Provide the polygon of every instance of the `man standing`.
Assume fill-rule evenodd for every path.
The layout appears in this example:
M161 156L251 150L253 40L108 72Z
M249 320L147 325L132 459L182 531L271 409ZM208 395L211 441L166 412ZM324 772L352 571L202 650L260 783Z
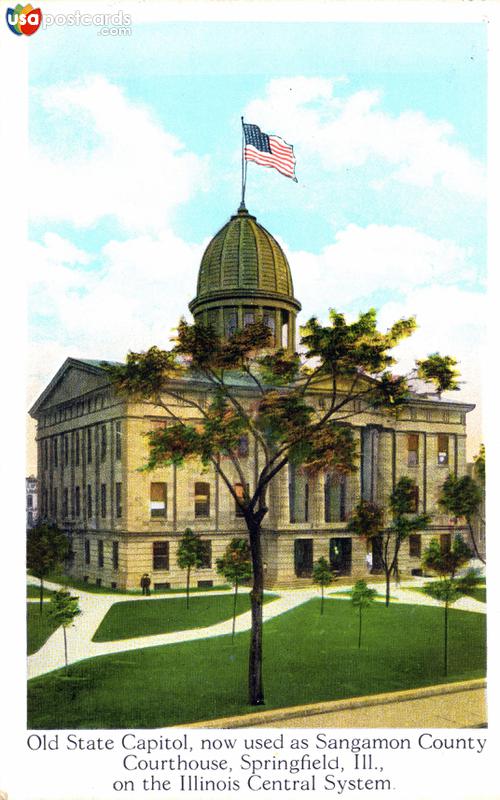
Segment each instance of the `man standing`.
M144 573L142 577L141 578L140 585L142 590L142 594L148 596L150 595L150 590L151 580L148 573Z

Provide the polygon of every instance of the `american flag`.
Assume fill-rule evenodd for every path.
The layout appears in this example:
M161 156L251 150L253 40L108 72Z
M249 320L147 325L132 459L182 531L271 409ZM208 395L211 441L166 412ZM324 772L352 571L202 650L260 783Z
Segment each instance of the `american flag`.
M244 139L244 155L245 161L252 161L260 165L274 168L282 174L296 181L295 172L295 158L292 146L288 144L278 136L263 133L258 126L253 124L243 123Z

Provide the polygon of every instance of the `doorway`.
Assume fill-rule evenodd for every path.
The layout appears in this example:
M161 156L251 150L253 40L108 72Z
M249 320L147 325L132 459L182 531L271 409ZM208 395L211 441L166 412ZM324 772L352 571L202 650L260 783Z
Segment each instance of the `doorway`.
M336 538L331 538L329 551L330 561L330 567L333 572L338 575L350 575L352 566L352 539L348 537L338 537Z
M313 568L313 539L297 539L294 543L294 550L295 572L296 577L311 577Z

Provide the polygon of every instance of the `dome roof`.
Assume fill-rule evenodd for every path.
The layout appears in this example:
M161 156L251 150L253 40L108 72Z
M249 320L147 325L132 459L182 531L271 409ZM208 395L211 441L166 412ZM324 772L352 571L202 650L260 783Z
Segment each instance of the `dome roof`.
M248 213L247 209L241 206L238 211L220 231L216 234L207 247L202 258L198 280L196 302L220 293L227 295L236 289L238 296L257 294L280 295L293 300L293 283L288 261L281 247L271 234L257 222L255 217Z

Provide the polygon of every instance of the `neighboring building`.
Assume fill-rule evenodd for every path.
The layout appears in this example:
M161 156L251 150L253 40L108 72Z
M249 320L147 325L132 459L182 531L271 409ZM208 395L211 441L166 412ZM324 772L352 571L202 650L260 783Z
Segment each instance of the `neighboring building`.
M26 524L28 529L33 527L37 523L38 505L38 494L37 479L33 476L26 477Z
M111 587L138 588L141 574L150 572L154 589L184 585L185 575L176 564L177 542L187 526L200 533L206 543L204 564L193 577L200 587L221 581L214 566L232 537L246 535L246 526L229 491L215 473L189 463L182 468L168 467L149 473L137 471L147 458L146 432L166 419L161 410L150 403L127 401L114 395L101 362L68 358L30 411L39 424L37 433L41 515L54 520L69 533L73 557L67 567L74 576ZM312 563L323 555L340 576L356 578L367 574L367 543L345 531L347 518L361 497L385 504L398 478L407 474L417 485L415 508L433 514L430 528L406 541L400 560L401 572L418 570L426 540L438 536L446 548L451 539L449 518L437 509L438 490L450 472L459 476L466 471L466 415L474 406L416 394L396 418L383 412L361 412L352 419L359 445L360 471L344 480L335 475L321 475L309 480L293 467L281 471L271 484L262 536L267 586L304 585L311 582ZM230 336L234 331L260 317L272 331L275 346L295 349L296 316L301 304L294 298L291 272L285 254L274 238L242 207L209 243L201 263L196 297L189 306L196 320L212 324L221 335ZM192 419L194 412L184 399L191 396L204 406L211 386L198 377L183 378L169 384L178 394L178 412ZM243 438L239 450L251 488L258 468L259 450ZM242 377L232 384L242 402L251 401L256 389L250 380ZM310 395L320 409L325 402L329 388L315 383Z

